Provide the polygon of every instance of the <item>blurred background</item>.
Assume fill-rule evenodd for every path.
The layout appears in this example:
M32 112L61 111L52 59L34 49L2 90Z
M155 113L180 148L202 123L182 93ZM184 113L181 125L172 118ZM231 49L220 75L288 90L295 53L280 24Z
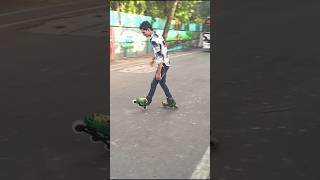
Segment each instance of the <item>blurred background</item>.
M146 55L152 53L150 43L146 43L147 38L142 35L139 29L139 26L142 21L148 21L152 23L154 30L165 37L169 51L174 51L184 49L190 47L202 47L202 33L210 31L210 1L110 1L110 53L115 60L128 57L136 57Z

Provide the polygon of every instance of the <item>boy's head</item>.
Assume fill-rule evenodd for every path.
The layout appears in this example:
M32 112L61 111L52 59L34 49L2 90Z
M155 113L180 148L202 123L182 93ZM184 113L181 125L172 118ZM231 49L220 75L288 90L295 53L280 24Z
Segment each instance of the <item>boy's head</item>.
M140 29L143 35L147 37L151 36L153 32L153 30L152 25L147 21L145 21L140 24Z

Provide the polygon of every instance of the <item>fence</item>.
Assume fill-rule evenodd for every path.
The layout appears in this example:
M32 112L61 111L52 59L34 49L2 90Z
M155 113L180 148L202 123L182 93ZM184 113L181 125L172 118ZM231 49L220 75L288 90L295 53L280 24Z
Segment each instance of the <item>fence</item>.
M110 46L112 51L113 59L118 59L126 57L133 57L145 55L152 53L152 49L150 44L146 37L141 34L139 27L142 21L147 21L152 22L153 29L157 32L156 33L162 34L166 22L164 19L154 18L151 17L114 11L110 11L110 28L111 42ZM172 21L170 27L166 41L168 47L168 51L174 51L186 48L192 46L198 46L201 32L203 31L203 26L199 24L181 24L178 26L175 25L175 21Z

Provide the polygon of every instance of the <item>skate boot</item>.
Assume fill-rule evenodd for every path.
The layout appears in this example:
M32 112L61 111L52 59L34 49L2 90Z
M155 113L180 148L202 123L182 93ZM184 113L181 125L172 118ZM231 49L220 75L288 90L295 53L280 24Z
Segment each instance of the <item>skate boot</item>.
M162 104L164 107L177 108L178 108L176 104L176 101L172 98L167 98L167 100L162 102Z
M144 98L137 98L132 101L134 104L139 104L137 105L144 107L142 108L146 109L146 106L150 105L152 101L152 98L148 96Z
M148 96L146 96L146 101L147 99L146 105L150 105L152 101L152 97Z

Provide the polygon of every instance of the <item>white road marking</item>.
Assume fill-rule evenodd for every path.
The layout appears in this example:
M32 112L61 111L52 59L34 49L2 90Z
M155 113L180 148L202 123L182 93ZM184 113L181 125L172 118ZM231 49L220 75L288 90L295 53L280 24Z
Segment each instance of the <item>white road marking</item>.
M196 52L188 53L172 56L169 57L178 57L192 54L202 52L202 51L197 52L199 51Z
M150 63L145 60L135 60L131 62L125 62L117 64L111 65L110 66L110 71L128 72L141 73L148 73L156 71L154 65L153 67L148 64ZM184 56L196 53L200 53L198 52L193 52L191 53L185 53L183 54L170 56L171 58L173 57L177 57ZM130 65L130 67L127 66Z
M120 69L127 67L127 65L136 66L141 65L145 65L149 62L135 62L137 63L124 64L123 63L121 67L119 67L111 68L110 70L112 71Z
M138 66L128 67L121 70L118 72L126 72L141 73L146 73L155 71L155 68L153 68L147 65L140 65Z
M17 25L22 24L23 24L36 21L49 19L71 14L73 13L82 12L90 10L106 8L106 6L104 5L102 6L98 6L87 8L80 9L72 11L62 13L55 15L47 16L36 18L20 21L12 23L0 25L0 29L6 28Z
M125 62L124 62L116 64L110 65L110 67L112 67L124 65L138 63L145 63L148 61L144 60L133 60L135 61ZM151 58L150 59L151 61Z
M197 166L195 170L190 178L191 179L210 179L210 145L207 149L200 162Z
M138 63L143 63L141 62L145 63L149 63L149 61L143 60L135 60L132 62L127 62L111 65L109 66L112 67L124 65ZM200 51L196 51L198 52L186 53L178 55L173 55L169 56L170 58L174 57L178 57L192 54L202 52ZM151 58L150 59L151 61Z

